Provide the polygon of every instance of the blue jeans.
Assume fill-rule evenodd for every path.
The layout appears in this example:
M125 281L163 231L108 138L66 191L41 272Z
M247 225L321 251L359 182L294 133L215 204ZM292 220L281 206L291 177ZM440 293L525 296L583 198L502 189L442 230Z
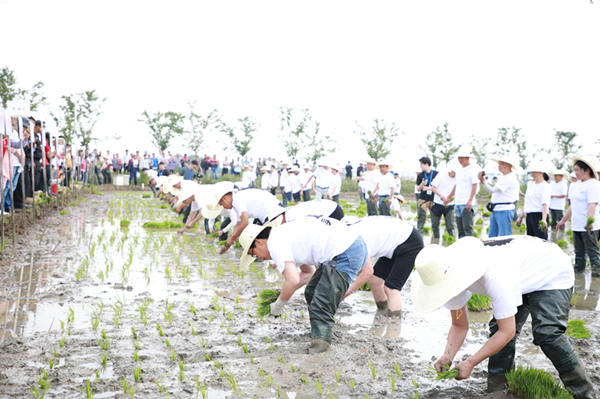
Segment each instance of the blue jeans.
M5 183L6 185L3 191L4 201L4 207L6 211L10 210L12 206L10 191L11 184L8 180ZM19 172L19 166L13 166L13 177L12 182L13 192L16 188L21 172Z
M337 256L337 263L336 267L338 271L345 272L348 276L348 283L351 284L360 270L363 268L366 263L368 252L366 244L362 237L358 237L358 239L345 251Z
M211 167L211 178L215 180L218 180L217 167Z
M501 236L508 236L512 235L512 222L514 210L502 210L500 211L493 211L490 218L489 234L487 235L491 238Z
M137 169L134 169L134 170L130 172L129 183L130 185L133 178L133 180L135 185L137 185Z

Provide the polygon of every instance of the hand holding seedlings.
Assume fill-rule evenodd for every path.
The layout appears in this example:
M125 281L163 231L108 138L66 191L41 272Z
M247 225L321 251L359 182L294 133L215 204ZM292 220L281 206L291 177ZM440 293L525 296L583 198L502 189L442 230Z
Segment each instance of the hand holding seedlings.
M544 220L540 220L539 223L539 227L542 232L546 232L547 230L547 225L545 221Z
M585 229L589 232L591 232L593 228L593 225L595 221L595 218L593 217L588 217L586 222Z

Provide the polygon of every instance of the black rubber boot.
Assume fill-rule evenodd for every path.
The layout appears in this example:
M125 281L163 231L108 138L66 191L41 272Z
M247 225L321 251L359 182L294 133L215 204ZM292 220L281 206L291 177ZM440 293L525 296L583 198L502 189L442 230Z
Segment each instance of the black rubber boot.
M549 345L543 345L541 348L547 357L550 359L557 370L566 390L573 394L575 399L580 399L595 398L592 386L585 371L582 367L576 354L565 335L559 341Z
M309 354L315 354L324 352L328 350L331 344L322 339L316 337L312 337L311 340L311 344L308 350Z

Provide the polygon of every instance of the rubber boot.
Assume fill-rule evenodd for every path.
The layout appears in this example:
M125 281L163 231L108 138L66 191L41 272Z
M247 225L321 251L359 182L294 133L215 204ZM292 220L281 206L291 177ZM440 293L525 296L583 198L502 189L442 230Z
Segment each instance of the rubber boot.
M487 391L485 392L492 393L498 391L504 391L507 387L507 381L506 374L502 373L500 374L488 375L487 384Z
M600 277L600 258L598 257L590 257L590 260L592 272L592 277Z
M315 320L311 320L311 335L312 339L318 338L330 344L332 340L332 334L333 326Z
M315 354L324 352L328 350L331 344L322 339L316 337L312 337L311 340L311 344L308 350L309 354Z
M567 338L563 335L562 337L550 345L544 345L540 347L545 354L550 359L557 370L566 390L570 392L576 399L583 398L595 398L592 386L588 378L584 369L582 368L577 355L570 344Z
M376 301L376 305L378 310L387 310L388 308L388 301L386 300L384 301Z
M560 377L566 389L573 395L575 399L595 399L595 395L593 391L593 387L589 381L586 372L580 365L573 370L573 371L565 373L561 373Z

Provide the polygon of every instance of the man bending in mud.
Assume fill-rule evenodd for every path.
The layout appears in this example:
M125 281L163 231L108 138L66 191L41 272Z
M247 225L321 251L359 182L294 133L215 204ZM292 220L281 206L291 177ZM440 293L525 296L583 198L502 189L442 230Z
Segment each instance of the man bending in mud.
M356 231L350 229L342 222L328 218L308 218L281 225L281 216L263 226L251 225L246 228L240 237L243 253L239 267L244 268L253 262L255 257L264 260L273 260L278 271L284 275L285 281L279 297L275 303L271 304L271 315L282 315L284 306L297 289L307 284L305 295L309 310L311 325L311 344L309 348L309 355L326 351L331 346L334 316L347 291L354 292L373 274L373 269L367 255L367 247L364 241ZM298 266L301 272L296 271Z

